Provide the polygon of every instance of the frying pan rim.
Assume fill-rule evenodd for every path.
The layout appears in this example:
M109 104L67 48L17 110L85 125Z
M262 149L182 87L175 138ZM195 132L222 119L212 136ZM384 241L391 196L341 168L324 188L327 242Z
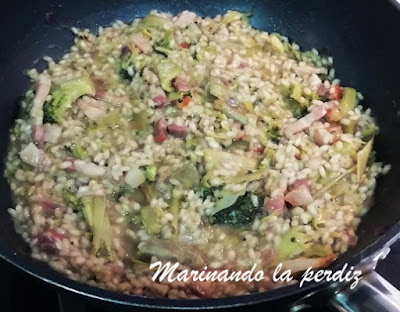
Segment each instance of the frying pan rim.
M22 271L42 281L62 290L70 292L77 295L83 296L88 299L100 300L106 303L145 308L180 309L193 310L201 308L205 309L226 308L266 302L286 298L292 295L297 295L303 293L308 293L329 283L325 281L317 283L313 282L307 283L301 288L296 284L286 286L258 293L229 297L210 299L176 299L158 298L124 294L89 285L82 282L75 281L64 276L47 266L41 266L32 259L27 258L0 246L0 257ZM349 258L346 262L349 267L358 265L361 260L367 259L372 255L383 248L391 244L399 234L400 230L400 221L383 234L367 247ZM340 262L331 268L334 271L341 268L344 262Z

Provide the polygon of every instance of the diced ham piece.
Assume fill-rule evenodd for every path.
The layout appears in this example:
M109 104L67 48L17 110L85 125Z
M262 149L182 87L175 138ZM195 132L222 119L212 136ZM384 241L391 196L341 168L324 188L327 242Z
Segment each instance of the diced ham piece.
M149 39L144 36L141 32L131 35L131 39L136 46L145 54L148 54L152 52L153 51L151 43Z
M168 99L163 89L157 87L152 90L150 96L157 107L163 107L167 102L168 104Z
M190 90L189 83L188 79L187 79L183 77L177 77L173 82L173 86L175 87L177 91L184 92L188 91Z
M99 177L104 175L105 173L105 168L97 165L92 162L83 161L83 160L76 159L74 162L75 171L85 176L90 177Z
M109 101L107 97L107 91L103 90L96 90L96 93L94 97L96 100L100 100L108 102Z
M349 239L348 241L350 246L355 246L357 244L358 240L358 238L354 231L355 230L349 230L348 234Z
M40 199L39 202L42 208L42 212L47 216L55 215L54 214L54 210L57 208L62 208L62 205L58 204L59 203L52 202L46 199Z
M260 155L264 152L264 147L263 147L259 145L255 145L257 146L254 146L252 151L257 154Z
M308 186L308 181L305 179L298 179L293 182L293 183L288 186L288 190L289 192L303 185L305 185L308 189L310 192L309 184Z
M334 100L339 100L339 99L341 95L341 91L342 93L340 86L337 84L333 84L330 90L329 91L329 99Z
M315 143L319 146L331 144L336 142L341 139L341 135L343 132L342 128L340 125L332 123L329 127L325 127L321 124L319 125L315 125L315 127L311 128L310 129L310 134L311 134L313 138Z
M155 103L157 107L163 107L168 101L168 99L166 95L159 95L152 98L152 99L154 103Z
M88 100L80 99L77 104L79 109L91 120L96 121L102 118L106 115L106 109L103 105Z
M292 124L286 127L284 131L285 136L290 139L291 138L296 134L308 128L316 121L317 121L323 117L324 117L327 112L326 108L324 107L319 106L314 108L313 108L310 113L303 117L298 120Z
M327 87L327 85L324 84L326 83L321 83L318 88L317 90L317 94L321 97L323 97L328 98L329 94L330 87L330 83Z
M261 259L263 267L269 267L273 262L276 258L277 255L275 250L273 249L269 249L265 251L261 254Z
M53 143L53 144L57 142L61 134L62 128L59 126L55 124L50 124L46 123L43 127L44 130L43 139L44 142Z
M34 125L32 126L33 136L33 141L36 143L39 148L42 148L43 146L44 140L43 142L44 134L44 128L42 124L38 125Z
M336 124L332 124L328 127L328 131L334 136L333 141L333 143L335 143L341 139L341 134L343 134L343 130L341 126L342 125Z
M180 14L175 23L178 27L182 28L182 29L187 27L188 26L193 23L196 17L196 14L192 12L185 10Z
M75 168L75 159L73 158L68 158L63 161L63 166L65 163L65 166L63 168L66 172L71 173L75 172L76 171Z
M162 118L155 122L153 130L153 137L155 142L157 143L161 143L163 142L167 139L168 135L167 130L167 122Z
M318 88L317 90L317 94L321 97L332 100L339 100L339 99L341 95L341 88L338 84L334 84L330 85L330 84L321 83Z
M153 84L156 84L159 80L157 75L151 70L147 67L146 67L143 69L142 76L146 82Z
M33 103L32 108L30 113L32 121L32 125L34 126L38 125L42 125L43 121L43 105L50 91L51 85L51 81L49 76L45 75L41 75L37 83L36 89L35 92L35 96L33 100Z
M277 211L283 213L283 211L285 207L285 203L283 194L281 194L273 198L265 197L264 202L264 209L270 214Z
M36 168L39 168L39 170L45 170L50 164L50 160L43 150L40 149L36 147L34 143L30 142L19 154L21 159L26 163Z
M181 138L186 136L189 132L189 128L185 126L180 126L173 124L169 124L167 128L168 133L176 137L180 137Z
M294 207L299 206L305 206L309 204L313 201L313 198L310 192L309 187L305 184L301 184L301 185L289 192L285 195L284 200L289 203Z
M56 254L59 250L56 244L57 241L61 241L66 237L56 231L56 230L52 229L46 231L32 239L31 244L31 245L36 246L38 246L41 251L46 252L50 254Z

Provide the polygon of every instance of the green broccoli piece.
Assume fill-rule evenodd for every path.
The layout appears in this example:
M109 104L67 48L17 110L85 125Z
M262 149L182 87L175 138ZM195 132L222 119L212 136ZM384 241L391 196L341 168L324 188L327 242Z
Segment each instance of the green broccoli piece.
M164 36L164 38L157 43L155 47L155 50L168 56L171 51L174 47L174 41L173 32L170 30L166 30Z
M65 203L71 208L75 211L80 211L84 217L85 220L91 229L93 226L93 217L92 204L91 197L89 196L84 196L80 198L79 198L73 193L69 191L64 191L62 195L63 198Z
M151 181L155 181L157 173L157 167L153 165L148 165L150 166L146 166L145 171L145 175L147 179L147 180Z
M89 95L94 96L96 91L94 86L90 78L84 76L66 81L58 85L53 89L52 94L52 101L45 103L43 108L44 114L44 121L52 123L62 123L66 110L79 98L84 95Z
M82 146L77 144L73 144L72 148L71 152L72 151L73 156L79 159L82 159L86 157L87 156L87 152L86 151Z
M157 64L156 70L158 75L158 77L161 83L161 87L166 91L171 93L174 89L172 85L172 80L178 76L181 72L181 71L180 67L175 64L175 63L168 59L163 60Z
M257 195L258 203L256 207L251 199L252 193L248 192L244 195L239 197L235 203L231 206L227 208L222 210L214 215L213 214L212 221L213 224L218 224L232 226L242 226L247 225L252 223L257 215L261 213L261 210L263 202L262 197L258 196Z
M75 211L79 211L82 209L83 205L79 198L74 194L69 191L64 191L62 195L64 201L67 205Z

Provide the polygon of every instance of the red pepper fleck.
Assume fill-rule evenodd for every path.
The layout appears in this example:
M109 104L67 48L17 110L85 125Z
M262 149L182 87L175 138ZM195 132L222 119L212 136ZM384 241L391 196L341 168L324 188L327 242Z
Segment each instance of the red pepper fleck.
M192 98L189 96L184 96L182 100L178 105L179 108L187 107L189 104Z
M296 156L294 157L298 160L301 160L301 155L302 154L298 153L294 155Z
M257 154L262 154L264 150L265 149L261 146L257 146L253 147L253 152Z
M179 45L182 49L187 49L189 46L189 44L185 42L184 42Z

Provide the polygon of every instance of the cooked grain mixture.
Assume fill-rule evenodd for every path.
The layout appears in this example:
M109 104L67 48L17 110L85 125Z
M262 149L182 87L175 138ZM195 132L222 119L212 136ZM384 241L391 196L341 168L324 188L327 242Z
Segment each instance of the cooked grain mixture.
M218 297L261 291L280 286L270 281L270 273L279 262L296 272L309 266L318 267L326 265L357 242L355 230L370 204L378 174L389 169L374 161L372 147L377 128L369 112L358 105L362 97L355 89L342 86L334 76L331 57L321 57L316 50L302 52L297 44L278 34L263 32L252 28L246 15L233 11L211 18L184 11L176 16L155 12L129 24L118 21L108 28L100 27L97 36L86 30L72 29L77 36L70 51L57 63L47 56L48 68L39 74L35 69L28 71L33 84L22 103L23 113L12 130L6 172L16 203L15 209L9 209L17 230L31 247L33 257L43 261L72 279L130 294L163 296L171 298ZM265 280L255 283L182 282L152 281L149 263L160 260L179 261L181 268L247 270L255 264L266 272Z

